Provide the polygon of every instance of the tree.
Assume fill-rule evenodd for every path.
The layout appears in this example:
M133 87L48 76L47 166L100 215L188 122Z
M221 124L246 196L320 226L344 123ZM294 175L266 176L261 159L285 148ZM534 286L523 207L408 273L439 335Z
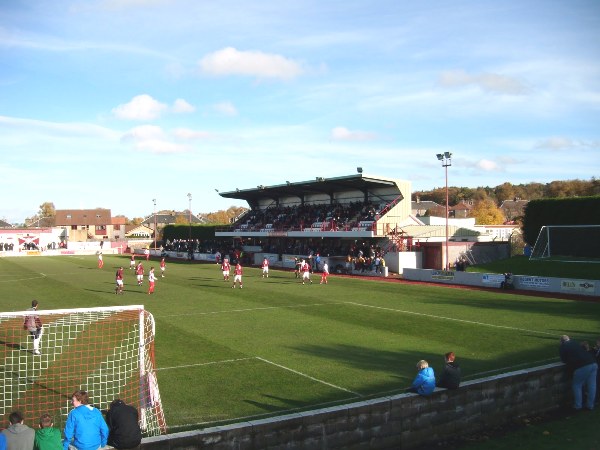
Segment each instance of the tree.
M478 225L486 225L503 224L505 220L503 213L493 200L487 198L476 203L468 215L475 218Z
M39 206L39 210L38 215L40 218L49 217L55 217L56 213L56 211L54 203L50 202L44 202Z

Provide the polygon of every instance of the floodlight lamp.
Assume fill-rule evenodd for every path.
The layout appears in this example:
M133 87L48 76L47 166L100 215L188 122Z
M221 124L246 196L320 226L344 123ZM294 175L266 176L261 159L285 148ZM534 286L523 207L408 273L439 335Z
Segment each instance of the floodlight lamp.
M442 159L443 161L444 155L442 154L437 154L436 157L437 155L437 159L441 161Z
M357 173L361 174L362 172L363 174L363 168L361 167L357 167Z
M445 158L447 159L451 158L452 154L453 153L447 152L445 152L444 155Z

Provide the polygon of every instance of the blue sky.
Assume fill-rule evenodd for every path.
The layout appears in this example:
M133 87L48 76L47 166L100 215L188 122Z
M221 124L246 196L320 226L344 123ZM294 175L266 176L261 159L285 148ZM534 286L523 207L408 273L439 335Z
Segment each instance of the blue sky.
M106 207L131 218L151 214L155 198L159 209L186 210L191 192L193 212L210 212L246 203L221 198L214 190L226 191L279 183L354 174L358 165L369 175L411 180L414 191L444 186L444 171L435 155L448 150L453 154L449 185L473 187L600 177L600 2L596 0L548 1L511 1L297 0L293 1L111 0L12 0L0 5L0 139L3 200L0 206L0 218L17 223L36 213L42 202L52 201L58 209Z

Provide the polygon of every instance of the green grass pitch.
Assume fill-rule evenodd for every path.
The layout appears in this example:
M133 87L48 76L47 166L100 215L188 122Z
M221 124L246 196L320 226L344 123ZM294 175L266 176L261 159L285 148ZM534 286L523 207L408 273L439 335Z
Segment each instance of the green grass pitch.
M104 269L98 269L96 256L0 258L0 311L26 310L33 298L40 300L40 309L49 309L141 304L155 316L157 376L169 430L175 431L298 411L404 392L414 378L416 361L426 359L439 375L445 352L454 350L466 380L557 361L558 336L565 333L591 341L600 335L600 303L517 295L500 291L484 291L330 276L328 285L319 285L319 274L312 274L313 285L302 285L292 272L272 270L269 279L262 279L260 269L245 267L243 289L231 289L231 282L223 282L219 265L167 260L166 278L161 278L157 260L145 264L146 271L153 264L158 275L155 295L147 295L147 281L139 288L126 256L105 256ZM125 295L114 295L114 272L120 264L125 268Z

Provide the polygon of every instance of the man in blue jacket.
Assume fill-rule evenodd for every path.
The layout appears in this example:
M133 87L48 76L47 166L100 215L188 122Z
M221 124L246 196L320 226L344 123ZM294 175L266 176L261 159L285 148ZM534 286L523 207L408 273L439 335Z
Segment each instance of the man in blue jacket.
M86 391L79 390L72 393L72 403L74 407L68 415L64 431L65 438L63 442L63 450L96 450L106 446L109 432L107 425L100 410L88 404L88 395Z

